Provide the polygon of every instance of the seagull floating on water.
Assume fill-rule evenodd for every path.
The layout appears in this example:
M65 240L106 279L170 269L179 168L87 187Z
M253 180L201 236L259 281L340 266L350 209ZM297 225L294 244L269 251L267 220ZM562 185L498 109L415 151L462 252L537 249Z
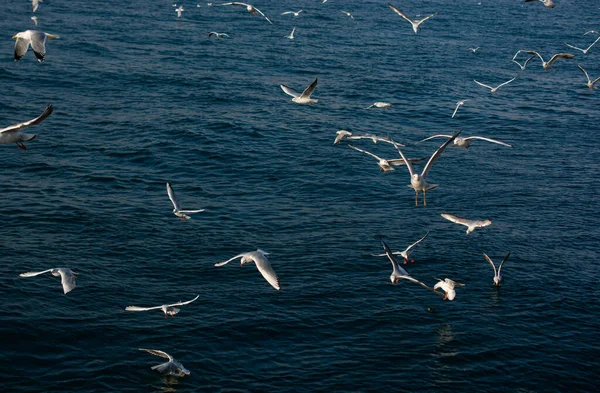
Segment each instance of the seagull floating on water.
M157 365L150 368L159 372L164 375L171 375L180 377L190 375L190 371L185 368L182 364L165 352L158 350L139 348L139 350L147 352L154 355L168 359L168 362Z
M365 109L369 109L373 107L381 108L385 108L387 110L392 104L388 102L376 102L371 105L365 108Z
M296 27L293 27L293 28L290 34L284 37L285 38L292 39L293 41L294 37L294 33L296 29Z
M415 33L418 33L421 24L430 18L436 15L439 11L426 17L422 19L413 20L406 15L401 11L392 5L393 4L388 3L388 6L395 12L403 18L410 22Z
M345 139L353 140L364 139L369 139L376 143L380 141L391 144L396 147L404 147L405 145L394 141L389 137L383 137L372 134L355 134L350 132L346 130L340 130L336 132L336 137L333 144L337 144Z
M574 54L564 53L555 54L547 63L538 52L534 51L529 51L527 50L524 52L534 55L538 56L542 62L542 65L545 70L548 70L552 66L554 62L561 58L570 59L574 58Z
M229 5L238 6L242 6L246 7L247 11L254 15L257 13L264 17L270 24L273 24L267 16L261 11L257 8L249 4L241 2L231 2L227 3L220 4L217 6L224 6Z
M209 38L214 35L215 36L218 38L230 37L229 35L225 33L211 32L208 35Z
M36 134L26 134L21 132L23 129L40 123L53 113L53 107L50 103L41 115L31 120L24 122L15 124L0 130L0 144L16 143L19 148L26 151L27 149L23 142L34 140L37 136Z
M281 15L292 14L296 17L298 17L301 12L303 12L302 8L301 10L295 12L293 11L288 11L281 13Z
M466 235L472 232L476 229L486 227L492 224L492 222L490 219L480 220L473 220L460 217L452 214L446 213L441 213L442 217L454 223L463 225L467 227Z
M452 115L452 118L454 118L457 112L460 107L461 106L465 104L468 100L461 100L456 103L456 106L454 111Z
M280 290L280 282L276 274L272 268L266 256L270 254L260 249L258 249L255 251L239 254L223 262L217 263L214 266L218 267L223 266L235 259L241 258L241 262L240 266L242 266L246 263L250 262L254 262L257 268L262 275L267 281L272 286L277 290Z
M543 3L544 6L550 8L554 8L555 6L555 4L553 0L524 0L524 2L531 2L538 1L542 3Z
M128 306L124 309L127 311L146 311L150 310L159 309L164 313L164 318L166 319L167 314L172 316L174 318L175 314L179 313L180 309L174 307L190 304L199 298L198 294L194 299L184 302L179 302L171 304L164 305L152 307L148 307Z
M595 41L586 48L585 49L579 48L575 46L569 44L565 42L565 46L566 45L574 49L581 50L584 55L587 54L590 49L600 40L600 35Z
M180 206L177 200L174 192L170 184L171 183L166 183L167 192L170 199L174 207L173 212L176 216L181 218L182 221L186 220L191 218L185 214L190 214L202 212L206 209L194 210L181 210Z
M77 273L74 273L71 269L67 268L55 268L37 272L31 272L21 273L19 277L31 277L35 276L49 272L54 276L61 276L61 283L63 288L64 294L66 294L73 290L76 287L75 278L77 278Z
M381 171L386 172L394 171L393 166L405 165L405 161L402 159L394 159L388 160L381 158L374 154L365 150L356 147L352 145L348 144L348 147L368 155L378 160L378 165ZM421 158L417 159L408 159L409 162L417 162L425 160L427 158Z
M14 51L14 60L19 61L26 53L30 44L35 55L39 62L43 62L44 60L46 51L45 44L46 39L56 39L60 37L58 36L35 30L26 30L26 31L18 33L11 38L16 39Z
M472 140L482 140L498 144L509 147L513 147L512 146L503 142L494 139L477 136L473 136L469 137L456 137L453 143L453 147L463 147L468 149L470 145ZM436 138L451 138L451 135L446 135L441 134L437 135L434 135L430 137L424 139L418 142L419 143Z
M510 251L504 258L501 262L497 270L492 260L484 253L483 254L484 258L491 264L494 270L494 285L498 287L500 286L502 279L502 277L500 273L503 265L509 257L510 255Z
M316 87L317 83L317 78L300 94L299 94L292 89L282 84L280 86L283 91L287 94L293 97L291 101L301 104L314 104L319 101L310 97Z
M589 89L594 89L595 84L599 81L600 81L600 77L599 77L592 81L589 76L587 72L586 72L581 65L578 65L578 67L585 75L587 79L586 85L587 85Z
M496 87L493 87L482 83L476 80L474 80L474 82L481 86L485 87L490 89L492 93L494 93L501 87L515 80L517 78L515 77L508 81L501 84Z
M393 255L401 255L404 259L404 260L403 264L407 264L409 260L410 259L411 263L414 263L414 260L410 258L410 252L411 254L413 248L415 247L425 239L429 235L429 231L423 237L414 243L408 246L404 251L400 251L392 252ZM371 255L381 257L383 256L387 256L387 252L383 254L373 254ZM385 250L385 245L384 248Z
M443 300L448 300L452 301L456 295L455 289L454 291L455 286L460 286L464 287L466 284L459 283L452 280L448 278L443 279L445 280L437 279L439 282L435 284L434 289L440 288L446 293Z

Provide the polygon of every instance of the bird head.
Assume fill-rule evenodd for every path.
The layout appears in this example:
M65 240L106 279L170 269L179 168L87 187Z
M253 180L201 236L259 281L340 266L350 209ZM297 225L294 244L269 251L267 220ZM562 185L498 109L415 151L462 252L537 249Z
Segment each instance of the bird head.
M496 276L494 278L494 282L495 286L500 286L500 281L501 281L500 277Z

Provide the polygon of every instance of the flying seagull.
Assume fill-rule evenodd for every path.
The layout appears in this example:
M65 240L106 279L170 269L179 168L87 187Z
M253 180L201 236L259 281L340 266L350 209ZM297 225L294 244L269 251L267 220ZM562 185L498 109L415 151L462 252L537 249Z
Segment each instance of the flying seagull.
M413 248L415 247L426 238L429 234L429 232L427 232L423 237L414 243L410 245L403 251L398 251L391 253L394 255L401 255L404 259L404 264L407 264L409 259L410 259L410 252L411 254ZM374 256L379 256L377 257L385 256L388 254L386 253L382 254L371 254ZM412 259L409 261L414 262Z
M397 148L398 152L405 161L411 177L411 184L409 187L415 189L415 205L418 206L418 197L419 191L423 193L424 206L426 206L426 192L435 188L438 187L438 184L430 184L427 180L428 173L436 159L439 157L447 146L454 141L454 139L460 135L461 131L458 131L439 147L432 155L425 166L421 174L418 174L414 169L410 161L406 159L401 150Z
M552 66L554 62L561 58L570 59L574 58L573 54L566 53L562 53L556 54L547 62L545 62L541 55L538 52L534 51L524 51L532 55L535 55L539 57L542 62L542 65L545 70L548 70Z
M223 266L235 259L241 258L241 266L249 262L254 262L257 268L262 275L269 283L272 286L277 290L280 290L280 282L276 274L272 268L266 256L270 254L260 249L258 249L255 251L239 254L223 262L217 263L214 266L218 267Z
M164 363L151 367L151 369L159 372L164 375L171 375L180 377L183 376L190 375L190 371L185 368L182 364L165 352L158 350L139 348L139 350L148 352L148 353L168 359L168 362Z
M32 0L32 12L34 12L38 9L40 1L41 2L43 2L43 0Z
M177 12L177 17L180 18L181 18L182 13L184 10L183 5L180 5L179 7L175 9L175 12Z
M299 94L292 89L282 84L280 86L283 91L287 94L293 97L291 101L301 104L314 104L319 101L310 97L316 87L317 83L317 78L300 94Z
M181 306L189 304L193 302L199 298L199 294L193 299L185 302L181 302L170 304L152 307L148 307L128 306L124 309L127 311L146 311L150 310L159 309L164 313L164 317L166 320L167 314L172 316L174 318L175 314L179 313L180 309L175 306Z
M214 35L215 36L218 38L230 37L229 35L225 33L211 32L208 35L209 38Z
M555 6L555 4L553 0L524 0L524 2L529 2L540 1L546 7L550 8L554 8Z
M284 37L284 38L293 39L294 39L294 33L296 29L296 27L293 27L293 28L290 34Z
M35 15L31 17L31 19L34 23L35 26L39 25L38 24L38 20L37 15L36 17Z
M515 77L508 81L501 84L496 87L493 87L482 83L476 80L474 80L474 82L481 86L485 87L490 89L492 93L496 92L499 88L515 80L517 78Z
M38 136L35 134L26 134L21 132L24 128L39 124L53 113L53 107L50 103L41 115L35 118L25 122L12 125L0 130L0 144L16 143L19 148L26 151L27 149L23 142L27 141L31 141Z
M440 288L446 293L443 299L444 300L448 300L452 301L455 298L456 294L455 289L454 291L455 286L465 286L465 284L459 283L452 280L448 278L443 279L445 280L437 279L438 283L435 284L434 289Z
M460 106L464 105L467 100L461 100L456 103L456 106L454 111L452 115L452 118L454 118L457 112L460 107Z
M77 273L74 273L71 269L67 268L55 268L37 272L28 272L20 274L20 277L30 277L35 276L49 272L54 276L61 276L61 282L63 289L65 295L76 287L75 278L77 278Z
M472 136L470 137L458 137L454 139L453 146L456 147L463 147L468 149L470 145L472 140L482 140L498 144L509 147L513 147L508 144L494 139L477 136ZM441 134L439 135L434 135L430 137L424 139L418 142L419 143L432 139L437 138L451 138L451 135L445 135Z
M406 15L401 11L392 5L392 4L388 3L388 6L395 12L403 18L410 22L412 26L414 32L417 33L420 28L420 26L423 22L436 15L439 12L437 12L422 19L413 20Z
M504 258L501 262L497 270L492 260L484 253L483 254L484 258L490 263L494 270L494 277L493 281L495 286L499 287L502 281L502 277L500 273L503 265L509 257L510 255L510 251Z
M600 40L600 35L594 42L585 49L579 48L575 46L569 44L565 42L565 46L566 45L574 49L581 50L584 55L587 54L590 49Z
M463 225L468 227L466 234L467 235L472 232L476 229L486 227L492 224L492 222L490 219L480 220L472 220L463 218L452 214L446 213L441 213L442 217L454 223Z
M381 242L385 252L385 254L381 254L387 256L391 263L393 267L393 271L390 277L390 279L393 284L398 283L400 278L404 277L409 276L409 273L399 265L393 254L386 243L382 239Z
M302 8L301 10L300 10L296 12L292 11L288 11L281 13L281 15L292 14L296 17L298 17L301 12L303 12Z
M586 85L587 85L589 89L594 89L595 84L599 81L600 81L600 77L599 77L592 81L589 76L587 72L583 68L581 65L578 65L578 67L585 75L587 79ZM1 137L1 133L0 135Z
M246 7L247 11L254 15L257 13L264 17L270 24L273 24L265 14L257 8L249 4L241 2L231 2L227 3L220 4L217 6L224 6L229 5L238 6L242 6Z
M468 49L474 53L476 53L480 47L476 47L474 48L470 48Z
M352 19L354 19L353 15L350 12L342 10L340 11Z
M379 141L391 144L396 147L404 147L405 145L394 141L389 137L383 137L372 134L355 134L350 132L346 130L340 130L336 132L336 137L333 144L337 144L345 139L353 140L364 139L371 139L375 144Z
M388 102L376 102L371 105L365 108L365 109L369 109L373 107L381 108L385 108L387 110L392 104Z
M523 64L519 63L516 59L516 57L523 51L521 50L520 50L516 52L516 53L513 57L512 61L516 63L520 67L522 71L526 69L527 64L534 58L537 57L534 55L530 56Z
M396 159L388 160L381 158L374 154L365 150L356 147L352 145L348 144L348 147L363 153L372 157L378 160L378 165L381 171L386 172L394 171L393 165L394 166L406 165L403 159ZM417 159L408 159L409 162L417 162L425 160L427 158L421 158Z
M171 183L166 183L167 192L170 199L174 207L173 212L176 216L181 218L182 221L186 220L191 218L185 214L189 214L198 213L203 211L206 209L194 210L182 210L177 200L174 192L170 184Z
M30 44L35 55L39 62L43 62L44 60L46 51L45 44L46 39L56 39L60 37L58 36L35 30L26 30L18 33L11 38L16 39L14 51L14 60L19 61L26 53Z

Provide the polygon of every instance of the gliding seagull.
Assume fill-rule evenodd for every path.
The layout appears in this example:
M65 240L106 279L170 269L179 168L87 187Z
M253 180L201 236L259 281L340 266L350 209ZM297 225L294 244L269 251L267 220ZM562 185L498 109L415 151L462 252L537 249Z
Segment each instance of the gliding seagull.
M478 84L480 84L479 85L490 89L492 93L496 92L499 88L515 80L517 78L515 77L508 81L501 84L496 87L493 87L482 83L476 80L473 81Z
M344 139L348 139L352 140L357 139L371 139L375 143L380 141L391 144L396 147L404 147L405 145L394 141L389 137L382 137L371 134L354 134L346 130L340 130L336 132L336 137L334 141L334 145L338 143Z
M38 9L40 1L41 2L43 2L43 0L32 0L32 12L34 12Z
M166 183L167 192L170 199L174 207L173 212L176 216L181 218L181 220L186 220L191 218L185 214L200 213L206 209L196 210L181 210L180 206L177 200L174 192L170 184L171 183Z
M299 94L292 89L282 84L280 86L283 91L287 94L293 97L291 101L301 104L313 104L319 101L310 97L316 87L317 83L317 78L300 94Z
M502 277L500 273L503 265L510 255L510 251L504 258L501 262L497 270L492 260L484 253L483 254L484 258L491 264L494 270L494 285L499 287L502 280Z
M158 365L151 367L152 370L155 370L165 375L183 376L190 375L190 371L186 369L182 364L175 360L175 359L165 352L158 350L139 348L139 350L148 352L148 353L168 359L168 362Z
M472 232L476 229L486 227L492 224L492 222L490 219L480 220L472 220L460 217L452 214L446 213L441 213L442 217L454 223L460 224L468 227L466 234L467 235Z
M535 55L539 57L542 62L542 65L545 70L548 70L553 64L556 61L560 58L570 59L575 58L573 54L566 53L562 53L556 54L547 62L544 61L544 60L538 52L534 51L524 51L532 55Z
M574 49L576 49L582 51L584 55L587 54L590 49L600 40L600 35L594 42L585 49L578 48L578 47L571 45L565 42L565 46L566 45Z
M455 138L453 143L453 147L463 147L468 149L472 140L482 140L498 144L509 147L513 147L512 146L503 142L494 139L476 136L469 137L459 137ZM439 134L441 135L435 135L424 139L418 142L419 143L435 138L451 138L451 135L445 135Z
M58 36L35 30L26 30L26 31L18 33L11 38L16 39L14 51L14 58L15 62L20 60L26 53L30 44L35 55L39 62L43 62L45 57L45 43L46 39L56 39L60 37Z
M25 134L20 131L27 127L41 123L45 119L53 113L53 106L49 104L41 115L31 120L13 125L0 130L0 144L16 143L19 148L26 151L27 149L23 142L32 140L36 138L37 134Z
M43 271L37 272L29 272L23 273L18 276L23 277L30 277L39 275L45 273L50 272L54 276L61 276L61 282L63 289L65 295L76 287L75 278L77 278L76 274L71 269L67 268L54 268Z
M354 19L353 15L350 12L342 10L341 12L343 13L352 19Z
M292 11L288 11L281 13L281 15L292 14L296 17L298 17L301 12L303 12L302 8L301 10L300 10L296 12Z
M534 58L537 57L534 55L530 56L524 63L525 64L520 64L516 59L516 57L523 51L521 50L520 50L516 52L516 53L513 57L512 61L516 63L520 67L522 71L526 69L527 64Z
M223 266L235 259L241 258L241 262L240 266L242 266L246 263L250 262L254 262L257 268L262 275L269 283L272 286L277 290L280 290L280 282L276 274L272 268L266 256L270 254L260 249L258 249L255 251L239 254L223 262L217 263L213 266L218 267Z
M578 67L586 76L587 80L586 85L587 85L589 89L594 89L595 84L599 81L600 81L600 77L599 77L592 81L589 76L587 72L585 71L581 65L578 65Z
M164 313L164 318L166 319L167 314L172 316L174 318L175 314L179 313L180 309L174 307L181 306L189 304L193 302L198 299L199 295L197 295L194 299L184 302L180 302L172 304L150 307L127 306L125 309L127 311L146 311L150 310L159 309Z
M414 20L414 21L411 19L401 11L389 3L388 2L388 6L395 12L403 18L410 22L412 26L414 32L417 33L420 28L420 26L423 22L436 15L439 11L422 19Z
M410 257L410 252L411 254L412 249L425 239L429 234L427 231L426 235L414 243L410 245L403 251L397 251L392 253L392 254L397 255L401 255L404 259L404 264L407 264ZM371 254L374 256L379 256L377 257L385 256L388 254L386 253L382 254ZM411 263L415 261L411 259Z
M271 24L273 24L266 15L257 8L249 4L244 3L240 2L231 2L227 3L219 4L218 6L234 5L235 6L242 6L246 7L247 11L254 15L258 13L262 16Z

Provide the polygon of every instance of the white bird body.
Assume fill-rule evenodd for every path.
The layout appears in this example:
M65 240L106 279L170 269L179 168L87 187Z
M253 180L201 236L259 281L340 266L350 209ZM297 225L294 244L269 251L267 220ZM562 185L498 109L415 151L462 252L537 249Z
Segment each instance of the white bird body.
M591 90L592 88L593 90L595 85L599 80L600 82L600 77L599 77L592 81L589 76L585 69L580 65L578 65L578 67L585 75L587 79L586 86Z
M270 24L273 24L269 18L261 11L257 8L249 4L241 2L229 2L227 3L220 4L217 6L227 6L225 5L241 6L246 7L247 11L251 14L254 15L257 13L264 17Z
M531 2L538 1L542 3L543 3L544 6L548 8L554 8L555 6L555 4L553 0L524 0L524 2Z
M173 212L176 216L181 218L182 220L186 220L191 218L187 214L199 213L206 209L194 210L182 210L177 200L174 192L170 184L171 183L166 183L167 192L170 199L173 205Z
M427 232L423 237L414 243L408 246L405 250L401 251L392 252L392 255L399 255L403 257L404 259L404 264L407 264L410 258L410 254L411 254L413 248L415 247L425 239L429 234L429 232ZM379 257L388 255L385 253L383 254L373 254L373 256L379 256Z
M375 106L375 107L380 108L384 108L387 110L392 104L388 102L376 102L371 105L365 108L365 109L369 109Z
M464 286L466 284L458 283L448 278L443 279L445 280L436 279L440 281L434 285L434 289L442 289L446 293L443 300L449 300L451 301L455 299L456 294L455 290L455 286Z
M574 49L581 50L584 55L587 54L590 49L600 40L600 35L593 43L586 48L585 49L579 48L575 46L569 44L565 42L565 46L566 45Z
M550 69L555 62L559 59L561 58L570 59L574 58L574 55L569 53L561 53L555 54L547 63L538 52L525 50L525 52L539 57L542 62L542 67L546 70Z
M182 13L184 10L183 6L181 4L179 7L175 9L175 12L177 12L177 17L180 18L181 18Z
M477 140L483 140L489 142L498 144L509 147L513 147L508 144L494 139L477 136L471 136L469 137L456 137L453 143L453 147L462 147L468 149L472 141ZM450 138L453 136L449 135L440 134L438 135L434 135L430 137L424 139L418 142L419 143L432 139L437 138Z
M27 147L22 142L30 141L36 138L37 134L26 134L22 132L23 129L40 123L53 113L53 105L48 105L42 114L35 118L25 122L15 124L0 130L0 144L16 143L18 147L23 150L27 150Z
M223 262L217 263L214 266L218 267L223 266L235 259L241 258L241 262L240 266L244 265L245 263L254 262L257 268L261 274L267 281L267 282L277 290L280 290L280 282L276 274L272 268L267 258L268 253L260 249L258 249L255 251L239 254Z
M14 58L15 62L20 60L26 53L30 45L35 55L39 62L44 62L46 50L45 47L45 43L46 39L57 39L59 36L35 30L26 30L18 33L11 38L16 39L14 51Z
M293 97L291 101L300 104L314 104L319 101L310 97L316 87L317 83L317 78L314 80L300 95L292 89L284 85L280 85L281 89L287 94Z
M437 12L426 17L421 19L417 19L413 20L401 11L389 3L388 2L388 6L395 12L399 15L406 20L411 23L413 31L416 33L418 33L421 24L430 18L436 15L439 12Z
M177 361L171 356L165 352L158 350L138 348L142 351L145 351L156 356L162 357L168 359L167 363L163 363L150 368L159 372L164 375L171 375L180 377L190 375L190 371L185 368L181 363Z
M494 285L496 286L500 286L502 281L501 270L503 265L509 257L510 256L510 252L504 257L497 270L492 260L484 253L483 254L484 258L490 263L494 270Z
M486 227L492 224L492 222L490 219L480 220L472 220L460 217L452 214L446 213L441 213L442 217L454 223L462 225L467 226L466 236L467 235L472 232L476 229Z
M376 143L380 141L391 144L396 147L404 147L405 145L398 143L394 141L389 137L383 137L372 134L355 134L350 132L346 130L340 130L336 132L336 137L334 141L334 145L338 143L345 139L353 140L364 139L369 139Z
M20 274L20 277L31 277L35 276L49 272L54 276L61 276L61 283L63 288L64 294L66 294L73 290L76 286L75 279L77 277L77 273L74 273L71 269L67 268L54 268L43 271L37 272L28 272Z
M296 28L297 27L293 27L293 28L290 34L284 37L290 39L294 40L293 39L295 38L294 35Z
M517 78L515 77L510 80L505 82L501 84L496 87L493 87L482 83L476 80L473 81L478 84L480 84L479 85L490 89L491 91L491 93L495 93L499 88L515 80Z
M198 299L200 295L198 295L193 299L185 302L181 302L170 304L152 307L127 306L125 309L127 311L135 311L135 312L152 310L156 309L160 309L164 314L165 320L167 315L174 317L175 314L179 313L180 309L176 308L176 306L183 306L191 303Z
M281 13L281 15L292 14L296 17L298 17L301 12L303 12L302 8L301 10L295 12L293 11L288 11Z

